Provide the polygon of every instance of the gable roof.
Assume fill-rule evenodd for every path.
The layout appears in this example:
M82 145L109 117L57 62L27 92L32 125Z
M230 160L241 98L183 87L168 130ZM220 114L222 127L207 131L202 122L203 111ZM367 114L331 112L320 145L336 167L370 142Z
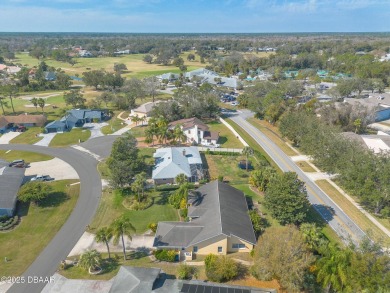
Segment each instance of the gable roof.
M10 209L10 210L14 209L17 198L17 194L20 187L23 181L24 177L25 169L21 168L8 167L8 162L0 160L0 184L1 188L0 195L0 209Z
M256 239L251 221L248 214L247 202L243 193L227 184L216 180L200 187L197 191L199 198L198 202L189 207L188 212L188 217L192 219L191 222L159 222L156 234L154 246L161 247L187 247L198 244L208 239L222 235L229 236L235 236L254 245L256 244Z
M42 126L46 123L47 119L45 115L40 114L40 115L20 114L21 115L5 116L0 116L3 117L8 121L8 123L22 124L26 123L31 124L43 125Z
M8 126L9 122L6 120L4 116L0 116L0 128L2 128Z
M119 271L115 278L112 286L109 293L119 292L124 293L146 293L153 292L153 284L160 274L161 270L156 268L145 268L137 267L121 266Z
M95 119L93 118L101 119L102 115L102 111L100 110L81 109L73 109L68 111L69 115L70 115L78 119L78 120L85 119Z
M156 164L153 170L152 175L152 179L160 179L175 178L178 174L184 173L187 177L191 177L191 165L196 164L202 164L202 162L199 151L196 147L169 147L167 148L163 148L157 149L153 156L156 160Z
M173 128L174 127L177 125L181 125L183 129L184 130L189 129L195 127L196 124L200 130L206 131L210 128L209 127L199 119L196 117L191 117L193 118L189 118L177 120L170 123L169 122L169 127Z
M133 112L138 112L147 114L152 110L154 106L163 101L156 101L154 102L148 102L141 105L137 108L133 109Z

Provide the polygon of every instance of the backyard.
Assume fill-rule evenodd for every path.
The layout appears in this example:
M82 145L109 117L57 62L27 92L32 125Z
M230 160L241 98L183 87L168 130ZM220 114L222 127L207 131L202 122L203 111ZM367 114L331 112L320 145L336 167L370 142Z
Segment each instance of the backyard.
M65 180L48 183L53 187L53 192L45 202L40 206L33 204L20 204L16 212L21 216L21 223L13 230L8 232L0 233L0 259L3 260L6 256L8 261L0 266L0 275L5 276L18 276L22 274L54 236L65 222L72 211L77 201L79 192L79 185L67 186L77 180Z

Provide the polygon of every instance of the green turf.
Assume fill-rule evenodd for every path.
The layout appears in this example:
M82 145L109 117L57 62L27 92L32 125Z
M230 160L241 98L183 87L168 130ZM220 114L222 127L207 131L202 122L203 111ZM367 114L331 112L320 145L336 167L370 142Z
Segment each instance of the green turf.
M21 224L11 231L4 233L0 233L0 257L1 261L0 272L0 276L18 276L22 274L54 236L65 222L72 211L78 199L79 185L67 187L67 185L76 180L66 180L62 181L57 181L49 183L53 188L53 193L46 201L44 206L39 207L33 204L22 204L18 210L22 217ZM9 261L7 263L3 261L6 256Z
M74 128L69 132L59 133L55 135L49 145L51 147L63 147L72 145L77 144L80 142L78 141L84 142L89 138L91 134L90 130L88 130L80 128Z
M24 159L25 161L30 163L33 162L44 161L53 159L53 157L46 155L32 152L24 151L18 151L14 150L8 151L4 150L0 150L0 159L6 160L7 161L11 161L20 159Z
M236 137L225 125L218 121L213 121L206 124L209 126L210 131L214 131L219 133L219 136L218 145L219 143L221 148L242 148L244 147L242 143Z
M106 135L111 134L121 129L127 125L124 121L116 117L118 116L119 112L115 112L113 117L108 121L106 121L110 124L101 128L101 132Z
M30 128L29 128L24 132L10 141L11 144L34 144L40 141L43 137L36 136L41 133L42 133L42 128L40 127L32 127Z
M151 222L168 221L175 221L179 220L176 210L166 202L166 197L162 196L162 193L151 191L147 193L154 198L154 204L145 210L137 211L131 211L126 209L122 204L124 197L120 195L120 193L109 190L106 190L103 194L98 210L90 226L91 228L91 232L95 232L98 228L109 225L117 218L123 215L129 216L135 228L137 234L141 234L147 230L148 226Z

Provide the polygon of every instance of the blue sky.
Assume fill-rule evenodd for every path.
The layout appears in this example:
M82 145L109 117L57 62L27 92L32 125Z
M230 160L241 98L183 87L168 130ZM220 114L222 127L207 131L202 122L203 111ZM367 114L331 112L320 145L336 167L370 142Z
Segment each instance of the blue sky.
M244 32L248 33L277 32L363 32L372 31L377 32L390 31L390 0L236 0L0 0L0 31L7 32L149 32L162 33L166 32L189 33L203 32L218 33L230 33Z

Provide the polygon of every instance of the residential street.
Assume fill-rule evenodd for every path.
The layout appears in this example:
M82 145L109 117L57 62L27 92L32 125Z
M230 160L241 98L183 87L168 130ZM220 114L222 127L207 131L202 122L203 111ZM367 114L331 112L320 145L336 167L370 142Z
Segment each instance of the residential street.
M74 168L79 176L81 182L79 199L73 211L66 222L59 231L23 275L27 280L27 276L42 277L49 277L53 275L57 269L61 261L65 259L83 234L87 225L89 224L97 209L101 195L101 179L97 171L97 161L90 155L71 148L62 149L60 148L52 148L30 145L0 145L0 149L7 150L18 150L31 151L45 154L56 157L64 161ZM27 283L14 285L7 291L13 293L30 293L41 292L46 283Z
M332 229L345 241L352 240L356 242L366 235L323 191L302 171L294 163L284 152L265 135L259 130L247 121L245 119L253 115L254 114L247 110L243 110L237 115L229 117L241 127L256 141L284 172L291 171L296 172L301 180L305 182L308 194L308 198L313 206L329 224Z

